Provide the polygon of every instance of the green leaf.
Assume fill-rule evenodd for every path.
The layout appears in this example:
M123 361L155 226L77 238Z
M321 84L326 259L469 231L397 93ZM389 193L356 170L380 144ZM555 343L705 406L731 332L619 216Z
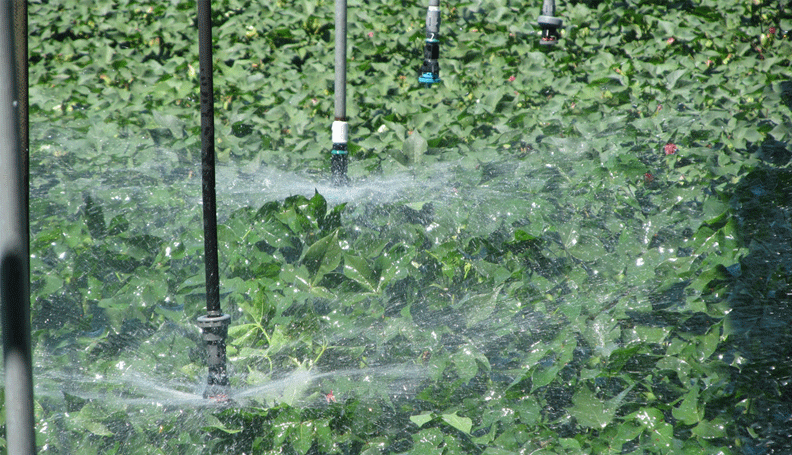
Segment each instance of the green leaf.
M596 397L592 391L585 385L581 385L578 390L572 398L573 406L568 409L570 414L575 417L579 425L589 428L604 428L613 421L616 412L621 405L627 393L631 390L633 386L628 387L615 397L609 400L602 400Z
M431 413L422 413L424 414L414 415L409 417L410 421L411 421L420 427L427 423L433 419L433 417Z
M409 162L413 164L417 164L421 163L423 155L428 149L428 143L417 130L408 136L403 145L402 152Z
M726 429L729 425L729 422L725 419L721 417L717 417L710 421L701 420L691 431L696 436L705 439L711 439L726 437Z
M674 447L674 441L673 434L674 430L672 425L664 421L662 412L653 408L642 408L642 409L630 415L645 428L649 436L650 443L660 451L664 453L669 453Z
M365 258L355 256L344 253L344 275L358 283L370 291L375 292L378 290L378 282L376 274L374 272L369 266Z
M242 431L242 429L229 428L219 420L216 416L210 414L205 416L206 421L204 427L206 430L212 429L216 429L228 434L234 434L238 433Z
M694 386L684 395L680 404L672 409L672 413L673 417L681 421L687 425L693 425L698 423L702 420L704 410L699 408L699 390L697 386Z
M315 285L319 283L325 274L335 270L339 265L343 256L343 252L338 241L338 229L331 234L324 237L318 240L307 249L302 258L302 263L308 270L312 276L311 284Z
M468 297L460 301L459 305L468 316L467 323L468 328L472 327L489 319L495 310L496 305L498 301L498 296L503 288L502 284L495 288L491 294L487 294Z
M452 414L442 414L441 419L449 425L466 434L470 434L470 431L472 427L472 421L470 418L458 416L456 412Z

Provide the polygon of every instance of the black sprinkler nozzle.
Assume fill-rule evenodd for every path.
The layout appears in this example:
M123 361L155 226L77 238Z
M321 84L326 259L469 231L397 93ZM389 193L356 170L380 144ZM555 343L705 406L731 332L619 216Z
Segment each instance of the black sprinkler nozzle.
M431 84L441 82L439 74L440 70L438 61L439 57L439 41L426 39L424 54L424 62L420 69L419 82L431 86Z
M538 18L538 23L542 31L540 43L542 45L551 46L557 44L560 37L559 30L562 26L563 22L562 19L555 17L555 0L544 0L542 11L542 13Z
M202 397L221 401L229 401L229 394L230 384L228 374L226 368L226 341L230 319L230 315L226 314L216 316L208 315L197 318L197 325L202 329L202 337L206 344L208 371L207 386Z
M440 19L439 0L429 0L429 3L426 20L426 39L425 43L423 64L419 71L419 83L425 84L430 87L432 84L441 82L439 63L439 33Z

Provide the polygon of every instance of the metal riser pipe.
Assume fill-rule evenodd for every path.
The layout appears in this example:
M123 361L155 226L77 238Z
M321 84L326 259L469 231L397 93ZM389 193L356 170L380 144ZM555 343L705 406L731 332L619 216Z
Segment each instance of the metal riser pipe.
M212 42L211 2L207 0L197 0L198 12L200 79L201 131L202 185L205 258L207 316L198 319L197 324L202 330L202 335L207 347L207 356L208 372L207 387L204 393L204 398L226 398L229 381L226 368L226 348L225 341L231 316L222 314L220 304L215 177L215 153Z
M20 123L26 130L27 122L27 85L26 6L18 2L2 1L0 11L0 102L0 209L0 297L3 336L5 387L6 434L8 454L34 454L35 449L30 322L29 267L28 183L27 170L27 144L23 143L22 136L27 137L27 132L20 132ZM24 121L17 118L18 110L24 110Z
M335 99L334 121L332 127L331 174L332 184L336 186L347 185L349 181L347 175L348 145L348 126L346 114L346 98L347 20L347 0L336 0L335 7L335 79L334 83Z

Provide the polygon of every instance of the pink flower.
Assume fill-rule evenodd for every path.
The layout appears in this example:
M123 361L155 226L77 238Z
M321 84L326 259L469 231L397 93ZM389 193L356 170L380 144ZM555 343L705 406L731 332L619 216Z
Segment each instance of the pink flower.
M509 83L510 82L514 82L516 79L517 78L513 75L508 78Z
M671 45L672 44L675 42L675 38L673 37L671 37L667 39L667 44Z
M776 27L771 27L773 26L769 27L768 32L770 35L774 35L776 32L777 31Z
M665 156L666 155L671 155L676 153L678 149L677 145L676 145L672 143L667 143L664 147Z
M372 38L374 36L374 32L372 31L371 30L368 34L368 37Z

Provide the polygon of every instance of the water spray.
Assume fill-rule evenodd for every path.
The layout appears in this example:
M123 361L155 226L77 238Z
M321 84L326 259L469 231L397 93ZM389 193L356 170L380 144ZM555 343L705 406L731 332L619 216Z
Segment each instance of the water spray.
M228 398L229 380L226 368L226 347L225 342L230 321L230 315L222 313L220 305L216 202L215 183L214 119L211 4L210 0L197 0L198 12L200 77L202 185L207 314L198 318L197 325L202 329L202 336L207 348L208 377L204 397L224 400Z
M439 74L439 33L440 19L439 0L429 0L429 3L426 20L426 37L424 51L424 59L423 64L420 69L419 82L430 88L432 84L441 82Z
M557 44L560 38L559 31L563 23L562 19L555 17L556 9L555 0L544 0L541 14L538 18L538 23L542 31L540 43L541 45L552 46Z
M346 115L346 53L347 43L346 39L347 29L347 0L336 0L335 7L335 79L334 84L335 98L334 121L332 126L331 176L333 186L343 186L349 183L347 175L348 147L347 148L349 130Z

